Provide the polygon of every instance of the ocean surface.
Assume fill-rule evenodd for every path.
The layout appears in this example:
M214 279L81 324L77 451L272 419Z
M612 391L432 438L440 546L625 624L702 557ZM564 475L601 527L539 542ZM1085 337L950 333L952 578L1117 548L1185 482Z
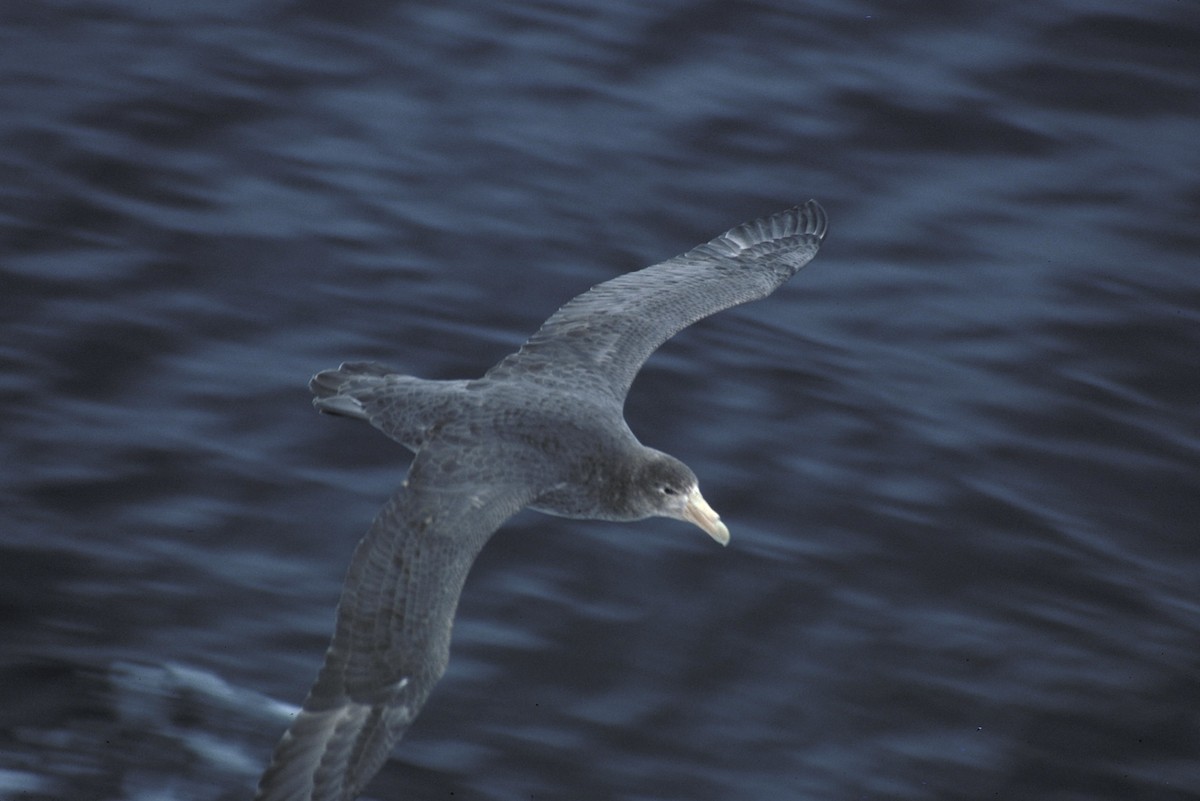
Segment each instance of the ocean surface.
M344 360L379 360L424 378L474 378L523 341L559 305L591 285L677 254L739 223L817 197L831 225L820 256L770 299L727 311L681 333L650 360L630 395L626 416L643 441L686 460L733 533L727 550L685 524L661 519L620 526L520 513L490 542L467 583L448 674L365 797L375 799L646 801L921 799L1197 799L1200 784L1200 8L1178 0L993 2L519 0L514 2L8 2L0 32L0 799L244 800L320 664L351 549L406 470L407 452L364 424L314 413L307 378Z

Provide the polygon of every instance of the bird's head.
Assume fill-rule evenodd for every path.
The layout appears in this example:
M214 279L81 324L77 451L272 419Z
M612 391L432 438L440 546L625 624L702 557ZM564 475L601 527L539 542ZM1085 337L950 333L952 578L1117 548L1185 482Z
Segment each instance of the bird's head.
M725 545L729 542L730 535L728 529L700 494L698 487L698 480L693 471L680 461L664 453L647 448L644 456L634 474L631 490L632 500L643 516L665 516L689 522L701 528L720 544Z

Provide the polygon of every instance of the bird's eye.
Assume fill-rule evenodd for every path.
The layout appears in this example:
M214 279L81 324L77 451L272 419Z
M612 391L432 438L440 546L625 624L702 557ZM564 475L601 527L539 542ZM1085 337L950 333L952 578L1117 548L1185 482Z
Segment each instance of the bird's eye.
M666 495L672 495L676 494L676 490L672 487L668 485L664 485L660 490Z

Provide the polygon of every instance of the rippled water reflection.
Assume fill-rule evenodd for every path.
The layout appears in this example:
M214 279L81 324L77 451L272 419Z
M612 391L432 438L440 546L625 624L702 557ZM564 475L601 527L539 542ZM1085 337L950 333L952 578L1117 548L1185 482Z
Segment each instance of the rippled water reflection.
M678 337L647 365L627 406L634 431L692 465L735 536L727 551L667 520L618 527L521 514L483 553L462 604L450 673L369 794L378 798L1193 798L1200 790L1198 547L1199 156L1200 27L1184 3L907 4L460 2L445 4L48 3L0 12L1 101L0 344L3 662L0 794L16 798L244 798L319 664L350 549L403 471L403 452L364 426L316 417L307 403L307 376L344 359L378 359L431 378L474 376L517 345L557 306L591 284L677 253L739 222L815 196L829 209L832 230L819 258L774 298L718 316Z

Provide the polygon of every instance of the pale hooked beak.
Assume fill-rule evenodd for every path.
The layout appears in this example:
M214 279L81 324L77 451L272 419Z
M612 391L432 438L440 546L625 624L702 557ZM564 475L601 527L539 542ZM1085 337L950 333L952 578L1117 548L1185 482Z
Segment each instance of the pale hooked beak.
M693 487L688 494L686 505L682 512L682 519L692 523L701 528L715 540L722 545L727 545L730 539L729 529L721 521L719 516L708 504L700 494L698 487Z

